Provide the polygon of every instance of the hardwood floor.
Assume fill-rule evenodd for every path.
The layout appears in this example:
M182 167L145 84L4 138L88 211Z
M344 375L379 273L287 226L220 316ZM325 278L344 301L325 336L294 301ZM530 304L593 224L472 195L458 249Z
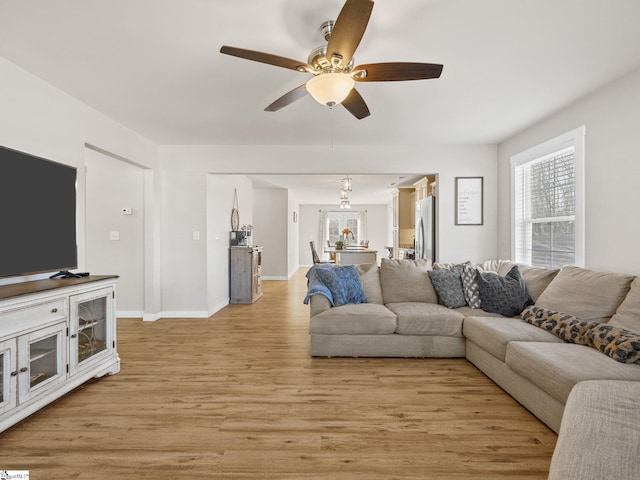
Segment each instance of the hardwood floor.
M150 324L128 319L118 321L118 347L122 361L122 373L89 382L0 435L0 470L29 470L32 479L324 479L545 479L557 436L464 359L314 359L309 356L308 307L302 304L306 289L303 269L290 282L264 281L264 297L253 305L230 305L209 319L164 319Z

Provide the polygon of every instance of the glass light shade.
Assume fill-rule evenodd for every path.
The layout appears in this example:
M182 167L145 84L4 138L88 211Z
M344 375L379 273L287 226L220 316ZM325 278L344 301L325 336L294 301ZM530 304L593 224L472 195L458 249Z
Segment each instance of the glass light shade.
M339 104L347 97L354 86L355 82L349 74L341 73L327 73L317 75L307 81L306 86L307 90L318 103L329 106Z
M341 209L349 209L351 208L350 201L348 200L342 200L340 206Z
M341 200L347 200L348 198L348 192L345 190L341 190L341 194L340 196Z
M342 179L342 190L345 191L352 191L352 179L349 177L345 177L347 178Z

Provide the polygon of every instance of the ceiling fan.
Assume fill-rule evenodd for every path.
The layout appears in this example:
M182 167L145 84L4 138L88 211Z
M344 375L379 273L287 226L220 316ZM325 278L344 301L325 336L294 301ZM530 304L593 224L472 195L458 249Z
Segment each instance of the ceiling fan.
M267 53L223 45L219 51L221 53L314 75L311 79L282 96L264 109L273 113L309 94L320 103L331 107L340 103L356 118L361 119L371 115L364 100L355 88L355 82L374 82L416 80L439 78L444 66L440 64L405 62L397 62L362 64L355 66L353 55L359 44L367 27L374 3L372 0L347 0L335 21L328 21L322 24L321 31L328 43L313 50L309 55L307 63Z

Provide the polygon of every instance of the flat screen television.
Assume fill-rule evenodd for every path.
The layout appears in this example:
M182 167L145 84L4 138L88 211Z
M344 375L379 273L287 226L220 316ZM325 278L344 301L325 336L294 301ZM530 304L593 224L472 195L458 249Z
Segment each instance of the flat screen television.
M0 146L0 208L2 212L0 219L0 277L20 276L28 274L68 270L77 268L76 211L76 168Z

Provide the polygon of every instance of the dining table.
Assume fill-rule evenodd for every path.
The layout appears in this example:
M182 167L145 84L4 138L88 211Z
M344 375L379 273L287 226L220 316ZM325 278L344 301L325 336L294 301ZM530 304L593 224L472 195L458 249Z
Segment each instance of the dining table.
M323 251L332 255L335 255L335 260L337 265L351 265L360 264L377 263L377 255L378 251L364 246L346 246L341 249L338 249L333 246L331 247L325 247Z

